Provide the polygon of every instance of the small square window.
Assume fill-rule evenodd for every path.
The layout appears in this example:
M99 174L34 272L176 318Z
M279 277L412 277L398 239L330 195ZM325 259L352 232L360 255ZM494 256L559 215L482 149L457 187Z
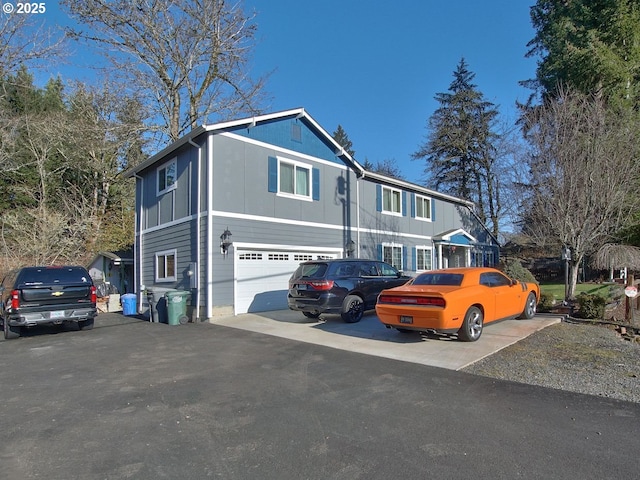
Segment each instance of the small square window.
M176 260L177 254L176 250L160 252L155 254L156 272L156 282L167 282L176 280Z

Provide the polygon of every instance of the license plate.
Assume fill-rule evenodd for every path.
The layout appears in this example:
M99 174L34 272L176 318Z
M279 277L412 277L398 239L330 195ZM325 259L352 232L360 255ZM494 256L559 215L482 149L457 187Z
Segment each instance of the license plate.
M297 290L305 290L307 289L307 285L305 284L300 284L298 285L297 286Z
M53 311L51 312L50 313L50 318L62 318L65 316L65 312L63 311Z
M411 316L400 316L400 323L405 324L412 324L413 322L413 317Z

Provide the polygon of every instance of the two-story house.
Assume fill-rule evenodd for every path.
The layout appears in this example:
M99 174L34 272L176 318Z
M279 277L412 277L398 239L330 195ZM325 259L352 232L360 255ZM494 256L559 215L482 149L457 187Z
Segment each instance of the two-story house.
M288 279L299 263L311 259L353 256L381 259L406 272L414 273L434 268L477 265L497 265L500 245L475 215L473 203L427 189L418 185L364 170L303 108L199 127L125 174L136 181L135 283L141 305L144 288L190 289L194 320L208 320L217 315L285 309Z

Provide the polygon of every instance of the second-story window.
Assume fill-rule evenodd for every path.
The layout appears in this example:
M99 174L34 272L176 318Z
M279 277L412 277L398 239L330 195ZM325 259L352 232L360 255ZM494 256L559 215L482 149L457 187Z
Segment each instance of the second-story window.
M431 203L431 199L429 198L416 195L416 218L427 220L431 220L431 214L432 210Z
M177 174L177 163L175 159L158 168L157 173L157 194L159 195L171 190L175 188L176 184Z
M311 169L309 166L291 162L279 161L279 193L311 199Z
M387 187L383 187L382 192L382 211L387 213L400 214L402 213L401 191Z

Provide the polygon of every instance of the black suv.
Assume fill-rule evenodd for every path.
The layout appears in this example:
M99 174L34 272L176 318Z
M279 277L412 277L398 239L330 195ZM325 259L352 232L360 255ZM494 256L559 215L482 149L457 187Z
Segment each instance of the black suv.
M87 270L80 266L67 266L51 267L26 267L7 273L0 286L0 319L3 327L5 340L20 336L22 328L45 324L76 323L80 329L92 329L97 312L96 305L96 289Z
M380 261L359 259L337 259L302 262L289 280L288 305L290 309L300 311L309 318L315 318L324 313L340 314L345 322L352 323L360 321L364 312L375 307L378 294L384 289L402 285L412 278L405 276L391 265Z

